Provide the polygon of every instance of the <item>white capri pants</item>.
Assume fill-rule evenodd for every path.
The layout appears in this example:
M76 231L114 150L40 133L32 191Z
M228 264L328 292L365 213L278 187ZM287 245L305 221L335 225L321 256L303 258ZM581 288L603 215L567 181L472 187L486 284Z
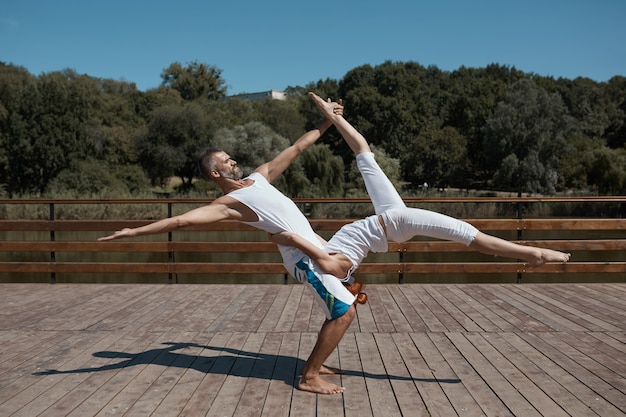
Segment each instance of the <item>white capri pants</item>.
M478 229L466 222L436 212L420 209L407 207L393 185L376 162L373 153L366 152L356 155L357 165L364 180L367 191L374 206L376 215L382 215L386 230L387 240L397 242L404 242L418 235L459 242L469 246L478 233Z

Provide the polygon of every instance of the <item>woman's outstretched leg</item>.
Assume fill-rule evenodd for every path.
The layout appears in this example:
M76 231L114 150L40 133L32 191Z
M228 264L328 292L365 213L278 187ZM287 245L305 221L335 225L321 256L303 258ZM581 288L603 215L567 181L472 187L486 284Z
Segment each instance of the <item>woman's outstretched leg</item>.
M398 209L390 210L382 214L386 227L387 236L390 241L404 242L418 235L425 236L462 243L472 249L486 254L524 260L530 266L540 266L547 262L568 262L570 254L553 250L522 245L483 233L470 224L458 219L438 213L426 210L413 208Z
M571 254L545 248L533 247L519 244L480 232L479 231L475 238L469 246L472 249L487 254L501 256L516 259L522 259L530 266L540 266L548 262L557 262L564 263L569 260Z

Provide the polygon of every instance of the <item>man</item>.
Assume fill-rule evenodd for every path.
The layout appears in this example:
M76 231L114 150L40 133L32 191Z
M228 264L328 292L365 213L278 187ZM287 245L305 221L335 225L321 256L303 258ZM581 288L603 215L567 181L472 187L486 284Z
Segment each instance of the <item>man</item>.
M292 201L270 184L274 180L283 173L294 159L317 141L332 124L327 118L316 128L308 132L270 161L260 166L249 176L244 178L235 160L222 150L214 148L209 149L200 156L200 169L205 177L217 183L224 194L210 204L171 218L167 218L138 228L122 230L98 239L100 241L162 233L190 226L205 225L224 220L237 220L274 234L286 231L294 233L322 248L321 243L305 217ZM355 297L336 277L323 273L310 262L306 274L299 273L296 265L306 256L299 249L278 245L285 267L299 280L311 289L316 300L325 312L327 318L321 329L315 346L304 366L298 385L298 389L323 394L334 394L343 392L344 388L323 379L320 374L336 374L337 370L325 366L324 362L336 347L355 317ZM339 103L328 103L336 114L342 114L343 108Z

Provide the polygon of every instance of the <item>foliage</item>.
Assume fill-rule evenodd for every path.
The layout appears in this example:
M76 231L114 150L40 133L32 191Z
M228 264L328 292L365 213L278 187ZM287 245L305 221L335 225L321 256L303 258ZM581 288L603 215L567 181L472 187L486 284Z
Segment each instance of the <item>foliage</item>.
M574 121L569 115L559 95L550 94L536 86L532 80L524 79L512 84L504 101L498 103L491 119L487 121L484 129L485 135L484 144L486 152L490 155L486 168L492 172L495 186L501 189L511 189L519 192L542 193L551 194L555 192L558 179L558 160L566 146L566 139L574 133Z
M142 92L131 82L94 78L68 69L34 76L22 67L0 62L0 192L5 196L30 195L151 195L151 186L166 187L173 176L180 177L181 186L173 191L189 194L196 183L201 193L215 195L217 189L196 179L197 153L213 143L221 146L235 157L247 173L276 154L318 123L320 115L307 96L308 91L345 102L345 117L367 138L396 185L409 183L414 187L427 182L430 186L552 194L558 192L613 194L626 192L626 77L617 75L604 84L582 77L570 80L523 73L515 68L494 63L482 68L461 67L450 72L412 62L385 62L377 66L365 65L349 70L341 80L321 79L303 86L289 86L287 100L247 101L226 97L226 83L217 67L195 61L184 66L175 61L161 72L163 83L157 88ZM277 185L294 197L314 197L363 195L363 187L350 150L336 130L331 128L317 144L300 157L277 181Z
M407 145L407 151L401 158L402 165L405 179L415 185L427 184L439 188L446 188L452 184L459 185L464 185L464 177L467 171L467 141L455 128L448 126L441 129L424 129L421 134Z
M225 96L226 88L224 85L224 81L221 77L221 71L214 66L194 61L184 67L178 62L173 63L161 73L162 85L173 89L179 92L181 97L185 100L194 100L200 98L215 100Z
M145 130L137 138L137 152L139 161L147 173L153 185L165 185L170 177L174 175L181 178L184 190L190 188L197 168L197 157L199 152L206 143L208 135L205 114L196 103L186 103L181 106L168 105L155 109Z

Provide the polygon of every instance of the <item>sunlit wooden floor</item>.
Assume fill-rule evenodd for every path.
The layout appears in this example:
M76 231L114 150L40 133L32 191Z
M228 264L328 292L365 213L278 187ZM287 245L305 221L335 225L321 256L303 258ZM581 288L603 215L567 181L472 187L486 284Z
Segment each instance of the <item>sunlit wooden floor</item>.
M0 289L0 416L272 416L573 416L626 416L626 284L514 284L368 285L369 303L358 306L358 317L327 364L343 368L345 374L330 379L347 387L344 395L326 396L297 391L293 386L324 318L302 285L201 285L1 284Z

